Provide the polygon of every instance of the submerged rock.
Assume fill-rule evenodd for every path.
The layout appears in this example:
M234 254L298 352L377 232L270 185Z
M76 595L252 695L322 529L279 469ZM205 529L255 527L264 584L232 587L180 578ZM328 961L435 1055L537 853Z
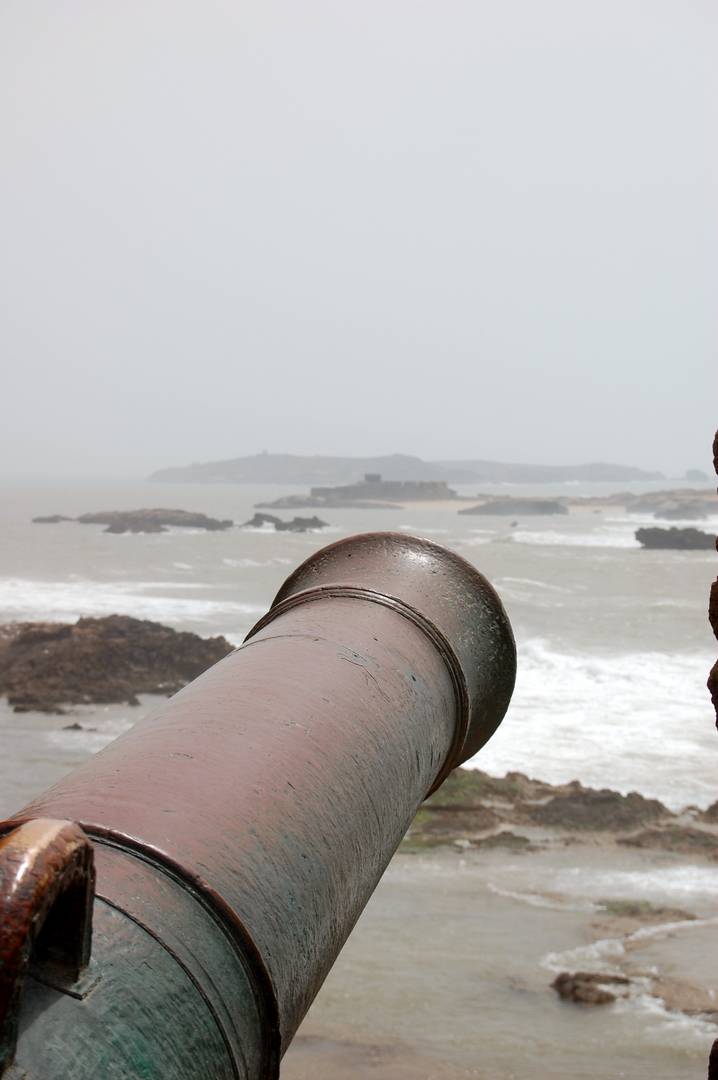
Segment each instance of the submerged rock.
M486 501L478 505L457 511L463 515L544 515L567 514L568 510L565 504L558 499L511 497L486 497Z
M654 527L636 529L635 537L644 548L653 549L698 550L705 550L716 549L716 536L691 527L684 528L672 527L668 528Z
M179 632L155 622L119 615L102 618L84 618L73 624L47 623L8 624L0 628L0 691L17 711L62 712L62 706L83 703L137 703L137 695L143 693L172 694L233 650L224 637L204 639L192 633Z
M627 919L642 923L686 921L692 921L696 919L696 915L683 909L661 906L645 900L619 898L615 899L605 899L598 901L601 912L612 918Z

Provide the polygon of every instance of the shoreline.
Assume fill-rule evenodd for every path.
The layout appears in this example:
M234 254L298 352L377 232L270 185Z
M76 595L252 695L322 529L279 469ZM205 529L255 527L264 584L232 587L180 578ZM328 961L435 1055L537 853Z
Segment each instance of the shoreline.
M713 884L718 878L715 868L688 910L667 905L681 871L694 874L703 864L646 852L626 857L598 843L514 856L502 852L397 854L312 1007L283 1063L282 1080L343 1080L356 1077L386 1080L553 1080L578 1077L612 1080L624 1075L632 1080L690 1080L705 1073L709 1050L716 1035L716 983L709 959L718 913ZM620 993L615 1002L592 1006L562 1000L551 985L560 971L602 973ZM627 896L637 876L651 882L652 903ZM621 895L601 900L598 893L608 882ZM603 1048L597 1056L590 1054L591 1045ZM610 976L627 980L616 987Z

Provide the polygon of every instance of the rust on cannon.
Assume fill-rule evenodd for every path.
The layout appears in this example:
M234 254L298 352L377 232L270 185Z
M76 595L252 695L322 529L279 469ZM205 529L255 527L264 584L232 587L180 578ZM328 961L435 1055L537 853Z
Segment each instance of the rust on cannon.
M18 827L0 839L0 1024L0 1074L14 1055L20 1002L24 982L31 968L34 978L69 989L76 984L90 960L92 905L94 893L94 863L92 846L80 828L70 822L38 818Z
M93 965L100 977L84 999L29 979L25 990L27 1022L16 1047L16 1076L88 1079L99 1075L256 1080L278 1077L279 1061L422 802L453 768L473 755L497 728L508 706L515 677L515 647L509 622L493 587L467 561L431 542L402 534L374 533L343 539L312 556L291 575L243 645L1 827L6 830L43 816L77 821L94 845L98 880L94 905Z

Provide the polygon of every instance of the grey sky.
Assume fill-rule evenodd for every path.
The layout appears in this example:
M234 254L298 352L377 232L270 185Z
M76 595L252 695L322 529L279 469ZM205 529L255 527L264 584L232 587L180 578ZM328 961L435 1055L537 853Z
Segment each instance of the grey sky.
M338 453L411 452L426 456L562 463L608 459L671 471L709 464L709 442L717 421L716 348L718 17L713 0L345 0L194 0L5 0L0 11L0 133L4 162L0 179L3 394L3 472L145 472L161 466L269 450Z

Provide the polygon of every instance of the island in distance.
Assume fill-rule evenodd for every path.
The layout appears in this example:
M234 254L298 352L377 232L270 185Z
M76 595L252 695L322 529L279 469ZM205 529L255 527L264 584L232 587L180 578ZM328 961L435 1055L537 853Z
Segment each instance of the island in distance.
M440 461L425 461L414 455L397 454L371 457L338 457L264 453L226 460L162 469L149 476L150 481L164 483L280 483L315 486L322 485L330 486L354 484L363 476L379 474L394 481L461 483L537 483L579 481L627 482L663 479L663 474L629 466L601 463L591 463L574 466L552 466L506 463L482 460Z

